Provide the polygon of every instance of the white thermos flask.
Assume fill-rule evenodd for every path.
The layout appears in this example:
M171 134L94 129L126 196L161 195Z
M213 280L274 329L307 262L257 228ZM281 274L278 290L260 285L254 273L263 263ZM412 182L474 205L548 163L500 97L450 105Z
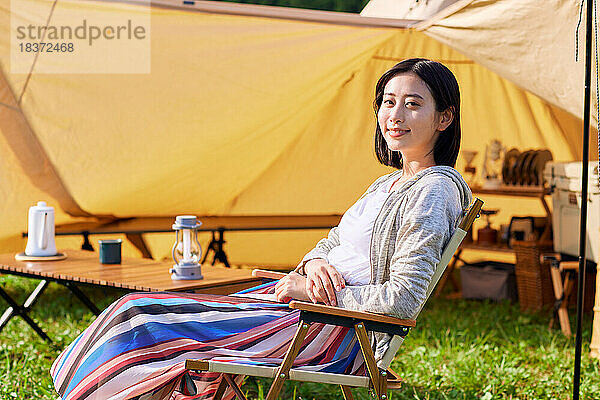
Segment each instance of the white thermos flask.
M54 208L49 206L45 202L39 201L36 206L29 207L28 222L28 239L25 252L26 256L53 256L57 254L55 242Z

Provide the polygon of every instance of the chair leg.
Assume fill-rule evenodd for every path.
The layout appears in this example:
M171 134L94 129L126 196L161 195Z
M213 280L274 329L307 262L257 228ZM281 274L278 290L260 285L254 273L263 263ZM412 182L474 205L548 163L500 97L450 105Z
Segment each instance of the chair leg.
M228 383L224 376L222 376L222 378L220 382L216 392L213 400L221 400L223 396L226 389Z
M380 391L382 395L381 398L384 399L386 398L387 390L387 373L386 371L382 371L381 373L380 371Z
M384 389L381 382L382 378L383 378L376 364L373 352L369 342L368 336L364 324L359 322L360 323L355 324L355 331L363 356L372 385L378 399L385 399L386 393L382 391Z
M573 288L573 282L572 275L575 275L570 270L566 275L564 283L563 300L558 311L559 320L563 334L568 337L572 336L568 314L568 298Z
M340 385L340 389L341 388L344 400L354 400L350 387L342 385Z
M564 290L560 271L558 262L552 264L550 271L551 279L555 298L554 313L551 319L549 324L549 328L552 329L556 318L560 318L558 311L563 301Z
M568 312L566 308L561 306L558 311L558 316L562 332L566 337L570 337L572 334L570 327L569 317L568 316Z
M227 384L229 385L236 395L240 400L247 400L245 396L239 387L236 383L232 375L231 374L223 373L223 377Z
M570 337L572 333L571 332L568 314L568 296L572 290L573 284L571 277L571 271L567 271L563 284L560 270L557 265L553 266L550 272L556 301L555 304L555 311L562 331L565 336ZM549 325L551 329L553 325L554 319L552 319Z
M401 377L397 374L390 368L389 367L387 371L386 381L386 385L388 389L400 389L402 385L402 381Z
M289 372L307 334L308 330L310 324L303 321L300 321L293 339L280 367L267 395L265 400L276 400L283 386L285 379L289 377Z

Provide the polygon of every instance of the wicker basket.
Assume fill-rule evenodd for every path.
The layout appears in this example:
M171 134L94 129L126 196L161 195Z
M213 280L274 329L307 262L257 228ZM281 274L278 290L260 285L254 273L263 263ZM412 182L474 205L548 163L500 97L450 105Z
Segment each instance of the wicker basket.
M515 271L520 307L521 311L539 311L545 308L550 308L555 301L550 274L550 263L547 261L541 262L541 254L553 251L552 242L522 241L516 241L512 244L516 254L516 262Z

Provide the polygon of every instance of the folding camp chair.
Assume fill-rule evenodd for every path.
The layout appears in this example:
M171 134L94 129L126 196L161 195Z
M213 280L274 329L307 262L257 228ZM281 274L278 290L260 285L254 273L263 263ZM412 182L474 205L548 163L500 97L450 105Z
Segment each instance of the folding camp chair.
M286 379L299 381L335 384L340 385L345 400L352 399L351 387L359 387L372 388L377 399L387 399L387 389L400 388L400 379L388 368L410 328L417 326L415 320L406 320L375 313L353 311L341 308L296 301L292 301L289 305L291 309L300 310L299 325L281 365L277 367L258 366L238 364L234 362L222 362L207 360L186 360L186 368L190 370L222 373L223 377L214 397L215 400L221 400L228 384L239 399L245 400L246 398L234 380L234 375L244 375L275 378L265 399L276 400ZM368 376L360 376L308 371L291 368L294 360L302 346L310 324L314 322L354 328L365 362ZM451 258L479 213L484 202L477 198L472 203L445 249L427 290L427 299L432 292ZM388 333L393 336L388 349L378 367L368 337L368 331ZM269 271L255 270L253 275L269 279L279 279L286 274Z
M550 260L550 274L556 301L553 308L553 316L549 324L549 328L553 327L555 319L558 319L563 334L569 338L572 334L570 326L568 311L569 299L573 289L576 289L576 280L579 270L579 261L566 261L561 259L561 254L555 253L548 253L542 256L543 260ZM589 272L595 272L596 267L595 263L586 260L587 264L586 270ZM561 276L564 271L564 280Z
M551 277L556 301L554 307L554 317L550 320L549 328L552 328L555 318L558 318L561 329L565 336L570 337L572 333L571 332L568 313L568 299L573 289L576 276L579 270L579 261L572 261L560 262L557 258L543 257L551 260ZM564 271L566 274L563 282L560 273Z

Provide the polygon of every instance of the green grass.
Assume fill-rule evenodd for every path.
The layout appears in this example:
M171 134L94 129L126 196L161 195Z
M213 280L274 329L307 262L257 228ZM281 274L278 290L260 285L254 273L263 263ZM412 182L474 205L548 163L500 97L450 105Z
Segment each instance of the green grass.
M452 300L431 300L419 319L417 327L410 333L392 366L406 382L402 389L391 393L391 400L438 399L566 399L571 397L574 353L574 339L566 339L558 330L547 330L548 314L521 314L517 304ZM56 399L48 371L53 361L64 347L69 343L95 318L67 289L52 283L34 307L31 315L56 342L51 346L41 339L18 317L13 318L0 334L0 399ZM600 362L588 356L591 331L591 314L587 314L584 323L581 393L581 399L598 399L600 391ZM281 399L340 399L342 394L336 386L293 382L287 382ZM24 302L26 294L35 288L37 281L1 275L0 284L14 298ZM125 292L115 290L105 291L83 286L84 292L89 295L98 306L105 307ZM244 387L251 399L262 399L268 390L269 380L249 378ZM354 389L355 399L370 399L366 391ZM0 299L0 311L4 311L6 304ZM574 327L574 310L571 315Z

